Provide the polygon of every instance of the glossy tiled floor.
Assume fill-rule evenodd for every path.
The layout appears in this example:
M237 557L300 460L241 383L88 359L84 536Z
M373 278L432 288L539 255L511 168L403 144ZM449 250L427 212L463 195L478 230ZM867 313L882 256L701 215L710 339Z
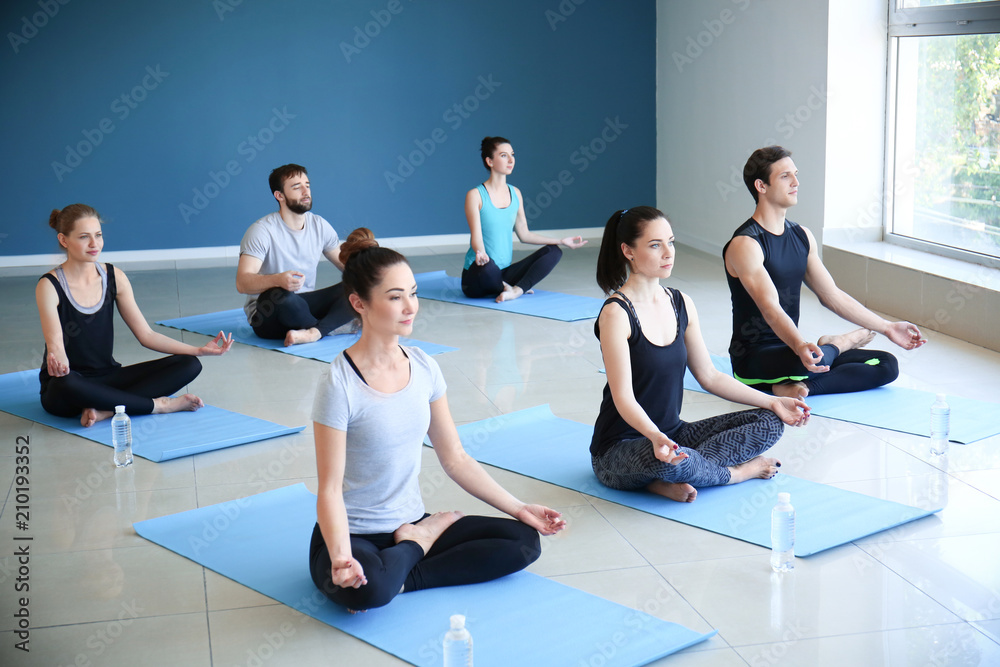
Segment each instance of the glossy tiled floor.
M807 428L788 432L772 451L787 462L782 471L851 490L917 505L948 502L941 514L799 561L792 576L772 576L764 549L502 471L494 475L516 495L558 508L571 518L567 531L547 540L534 572L700 631L719 629L715 638L656 664L697 665L1000 665L1000 437L952 449L946 457L930 457L924 439L815 417ZM0 663L7 665L396 665L398 660L139 538L130 527L133 521L169 514L303 481L316 490L311 428L297 435L155 465L139 458L128 472L109 470L109 449L0 412L0 473L4 502L0 519ZM413 336L461 348L440 357L456 421L468 422L548 402L558 416L589 423L596 417L603 380L599 350L589 322L569 324L425 301ZM314 383L323 364L238 345L224 358L206 360L204 373L189 387L211 404L292 425L308 423ZM929 331L927 347L901 356L901 384L1000 402L1000 355ZM148 320L239 307L231 267L128 272ZM30 654L15 650L14 491L15 439L30 439L31 475ZM33 299L34 278L4 278L0 298L0 373L38 367L42 345ZM672 283L696 299L710 350L725 354L729 332L729 298L717 259L682 248ZM593 281L596 247L568 253L544 288L600 296ZM447 481L428 450L423 471L429 510L490 511ZM809 295L804 303L804 330L813 337L844 328ZM734 409L733 405L705 395L688 393L683 416L691 419ZM151 358L121 326L116 355L124 364ZM412 257L415 271L460 267L458 253ZM193 343L204 337L164 330Z

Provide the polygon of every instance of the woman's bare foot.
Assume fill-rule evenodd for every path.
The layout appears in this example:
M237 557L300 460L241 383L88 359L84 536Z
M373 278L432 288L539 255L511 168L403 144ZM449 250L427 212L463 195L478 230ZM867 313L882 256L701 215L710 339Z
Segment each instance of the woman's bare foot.
M418 544L426 554L434 543L448 527L464 515L460 512L454 511L436 513L422 520L416 524L405 524L396 529L394 536L395 543L406 541L412 541Z
M92 408L85 408L81 415L81 426L88 428L100 421L111 418L114 414L112 411L103 411Z
M154 399L154 405L153 414L164 414L185 411L195 411L205 406L203 402L198 396L191 394L186 394L176 397L162 397Z
M697 490L689 484L683 483L670 483L659 480L656 480L647 485L647 490L675 501L680 502L693 502L697 495Z
M319 330L314 327L313 328L298 330L289 330L286 334L284 341L284 346L291 346L297 344L309 343L318 341L321 337Z
M821 346L826 345L834 345L841 352L863 347L872 341L876 333L865 328L861 328L844 334L836 335L827 335L821 336L816 343Z
M504 282L503 285L503 292L496 297L495 301L499 303L516 299L523 295L524 291L519 286L512 286Z
M802 382L791 382L787 383L777 384L772 386L772 394L779 397L787 397L804 399L809 393L808 387Z
M776 475L781 464L778 459L759 456L751 460L735 466L729 467L731 478L728 484L735 484L755 478L766 479L770 479Z

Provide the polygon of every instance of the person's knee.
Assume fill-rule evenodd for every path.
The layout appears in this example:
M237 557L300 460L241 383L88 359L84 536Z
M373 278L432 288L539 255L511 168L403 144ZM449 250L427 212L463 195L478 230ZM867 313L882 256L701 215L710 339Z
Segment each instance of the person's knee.
M878 365L881 369L883 374L883 384L887 384L896 380L899 375L899 369L896 357L888 353L884 353L878 360Z
M518 571L527 567L538 559L541 554L541 546L539 534L535 529L525 524L519 522L517 530L519 534L517 539L513 542L516 546L516 559L515 566Z
M178 363L182 371L193 379L195 377L200 373L203 367L199 359L196 357L188 355L184 355L179 358Z
M563 251L559 245L553 244L545 246L546 252L554 261L558 261L562 257Z
M82 409L77 403L77 400L89 394L89 388L83 376L78 371L70 371L67 375L58 377L50 377L46 385L45 391L40 394L40 401L45 411L56 416L70 418L79 415Z
M333 587L338 589L331 594L327 594L330 599L352 610L367 610L385 606L399 594L400 590L391 590L373 581L356 588L347 588Z
M761 409L761 422L769 435L768 439L772 444L778 440L782 435L785 428L785 424L777 414L769 410Z

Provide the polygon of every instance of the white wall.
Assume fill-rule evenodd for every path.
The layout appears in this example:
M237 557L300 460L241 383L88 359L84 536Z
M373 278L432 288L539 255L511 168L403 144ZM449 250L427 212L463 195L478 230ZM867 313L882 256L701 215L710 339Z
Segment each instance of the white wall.
M752 214L754 203L742 182L742 168L752 150L775 142L791 150L800 174L800 203L788 217L809 227L821 239L824 216L824 186L827 166L828 0L658 0L657 9L657 205L671 218L678 241L718 255L735 228Z
M838 245L850 245L858 241L881 241L886 203L884 169L886 118L887 25L888 3L870 0L837 0L830 3L829 14L828 111L827 120L825 226L828 231L836 229L846 233L827 234L828 244L836 236Z

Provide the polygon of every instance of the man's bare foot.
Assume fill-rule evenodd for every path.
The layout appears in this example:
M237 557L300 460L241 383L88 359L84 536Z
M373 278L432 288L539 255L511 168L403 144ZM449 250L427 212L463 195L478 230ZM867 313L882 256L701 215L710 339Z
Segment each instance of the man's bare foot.
M434 543L446 529L464 515L457 511L435 513L416 524L405 524L396 529L394 536L395 543L408 540L417 543L426 554Z
M81 415L81 426L88 428L100 421L111 418L114 414L113 412L97 410L93 408L85 408Z
M804 399L809 393L808 387L802 382L791 382L787 383L777 384L772 386L772 394L779 397L787 397Z
M735 466L729 467L731 478L728 484L733 484L742 482L754 478L769 479L776 475L781 464L778 459L759 456L751 460Z
M319 330L314 327L309 329L295 330L289 330L286 334L284 341L284 346L291 346L297 344L309 343L318 341L321 337Z
M820 337L817 342L818 346L829 345L834 345L841 352L863 347L872 341L876 333L865 328L861 328L844 334L836 335L825 335Z
M504 282L503 285L503 292L496 297L495 302L500 303L506 301L510 301L518 298L524 294L524 291L519 286L512 286Z
M656 480L647 485L647 490L675 501L680 502L693 502L697 495L697 490L689 484L683 483L670 483L659 480Z
M154 403L153 414L164 414L185 411L195 411L205 406L203 402L198 396L191 394L186 394L176 397L162 397L153 399Z

